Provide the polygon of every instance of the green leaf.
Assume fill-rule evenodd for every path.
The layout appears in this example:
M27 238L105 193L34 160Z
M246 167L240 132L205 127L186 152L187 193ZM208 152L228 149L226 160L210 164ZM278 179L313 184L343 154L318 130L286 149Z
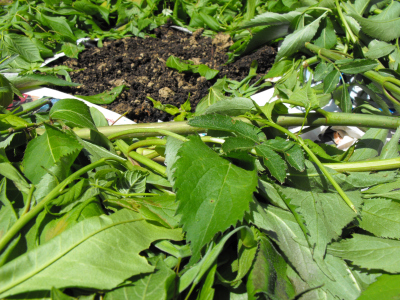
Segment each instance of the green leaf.
M316 96L316 94L315 90L311 88L311 81L313 80L309 80L305 86L298 90L289 97L290 102L291 101L301 102L306 109L308 111L315 108L319 107L319 102Z
M177 200L180 201L177 213L182 214L181 222L187 234L187 240L191 242L192 256L191 261L196 262L200 257L200 251L203 246L210 241L216 233L223 231L243 218L244 212L247 211L257 184L257 175L255 170L248 171L240 168L221 158L204 144L198 137L192 136L189 142L185 142L178 151L179 158L172 167L176 168L174 175L175 179L174 187L177 191Z
M316 33L318 29L321 19L325 17L326 13L325 13L311 23L301 28L286 36L282 44L280 49L277 54L275 61L279 61L282 57L287 57L304 47L306 42L310 42Z
M326 76L323 80L323 84L324 88L323 90L324 94L328 94L332 92L336 87L339 82L340 77L340 73L337 69L333 69L330 73L326 75Z
M333 48L336 45L337 41L337 37L334 29L333 24L329 17L327 18L322 21L322 25L319 31L320 31L319 35L317 32L318 37L314 40L314 44L322 48L329 49Z
M370 128L364 135L357 143L356 145L354 154L350 157L349 162L359 161L369 159L378 156L385 142L388 133L387 129Z
M78 10L88 15L94 15L98 14L101 15L104 20L108 23L109 23L109 10L105 7L102 6L104 5L96 5L89 1L83 0L79 0L81 1L74 1L73 3L73 7Z
M78 86L81 84L77 83L74 83L63 80L54 76L48 75L33 74L29 75L20 75L16 77L13 77L10 79L13 84L19 89L26 89L40 86L45 85L69 86Z
M400 127L399 127L389 141L389 142L386 143L383 148L380 155L380 159L388 159L395 158L399 156L398 150L398 146L400 138Z
M43 176L47 173L47 170L56 163L60 161L61 158L74 152L78 152L83 148L74 137L67 133L61 131L52 126L45 124L46 132L42 135L29 142L23 159L24 173L28 179L32 181L33 184L38 184Z
M243 115L249 112L255 108L252 100L247 98L239 97L235 97L233 98L227 99L223 101L219 101L212 104L205 109L204 114L218 114L230 116L236 116ZM196 111L197 113L197 108Z
M274 63L272 67L264 77L265 79L270 78L278 77L283 75L292 68L293 64L293 61L291 60L280 60L279 62L275 63Z
M7 178L12 181L17 188L22 192L26 194L28 194L30 187L30 186L26 180L21 174L11 163L7 162L2 162L4 163L0 163L0 175L5 176L3 177Z
M315 69L314 78L315 82L316 81L324 80L327 75L333 71L334 67L334 66L332 63L328 64L323 61L321 61L317 66Z
M342 111L347 113L351 113L352 109L352 104L350 96L348 89L348 86L345 82L344 84L340 86L334 91L333 92L333 97L334 99L336 104L340 107Z
M4 177L0 182L0 204L1 202L0 209L0 239L7 233L12 226L18 219L18 217L12 205L12 204L7 197L6 191L7 181Z
M50 111L49 116L53 119L59 119L65 121L70 122L79 127L92 129L93 130L97 130L95 126L89 110L88 106L81 101L74 99L61 99L53 105Z
M365 199L363 208L361 213L361 217L359 223L361 228L370 232L376 236L386 238L391 238L400 239L400 205L396 202L380 198L374 199Z
M175 277L176 277L175 272L168 268L161 256L149 258L150 263L156 268L152 273L145 275L139 275L130 279L131 283L119 288L117 288L112 291L105 294L104 300L114 300L127 299L125 300L146 299L151 300L155 299L164 300L168 299L169 292L169 288L173 286Z
M123 173L123 176L117 180L116 189L118 191L121 193L125 194L134 193L144 193L146 188L146 173L138 170L135 170L131 171L127 171Z
M247 22L246 22L240 27L241 29L253 27L257 26L274 25L290 24L295 18L301 15L301 12L292 11L290 12L285 14L281 14L272 12L266 12L258 15L251 20Z
M59 206L69 204L78 199L82 194L89 186L88 182L86 179L82 179L77 183L72 186L68 191L52 201L53 204Z
M172 55L167 59L166 64L166 66L175 69L179 71L179 72L188 71L190 70L190 64L187 63L182 61L182 60Z
M150 224L142 219L139 214L126 210L121 210L109 216L103 215L99 217L93 217L82 221L40 246L22 255L0 268L0 294L2 298L28 291L46 290L55 287L59 289L74 286L90 289L111 289L130 277L144 273L153 271L154 267L148 265L146 259L138 254L149 247L151 242L162 239L182 240L181 230L172 230ZM54 274L64 274L64 276L54 276ZM113 272L105 271L112 268ZM22 264L25 268L19 268Z
M219 70L212 69L210 68L206 65L201 64L196 67L196 69L192 68L194 67L191 68L194 73L198 73L202 76L209 80L213 79L219 72Z
M174 174L175 170L176 170L175 166L174 166L179 157L177 155L178 151L182 145L183 141L177 139L169 136L167 137L166 152L165 150L166 159L166 163L167 167L166 171L168 179L172 186L173 186L175 181Z
M29 38L25 36L12 33L7 33L9 34L4 34L4 45L10 54L18 54L21 56L15 59L16 63L19 59L23 59L29 62L42 62L43 60L38 49L35 45Z
M367 19L362 17L356 13L352 12L349 12L350 16L354 18L361 25L362 31L373 38L387 42L400 37L400 18L396 18L387 20L388 19L382 20L376 20L372 18Z
M346 59L342 60L339 60L335 62L341 72L348 74L356 74L365 72L373 69L376 68L379 64L376 60L368 59Z
M376 40L374 40L369 43L368 47L369 49L367 53L365 53L365 57L366 57L370 59L377 59L387 55L394 51L397 48L393 45L382 41Z
M271 242L265 237L260 237L259 248L252 268L248 277L246 286L249 297L249 300L257 300L256 293L263 292L267 294L276 297L276 299L293 299L294 295L294 290L286 274L287 264L280 254L275 249Z
M4 107L8 107L13 101L14 93L12 89L10 81L4 76L1 73L0 75L0 88L1 86L2 90L0 90L0 106Z
M398 273L400 270L400 264L397 258L398 258L400 251L400 241L381 238L358 234L353 234L353 238L343 240L340 242L331 244L328 248L328 253L350 261L355 265L362 267L360 268L382 270L391 273Z
M214 280L218 264L216 263L215 263L208 272L203 285L201 289L200 293L197 299L200 300L214 300L215 288L213 288L214 282Z
M286 172L287 166L284 160L268 146L264 144L260 145L259 145L255 148L257 153L257 154L263 157L263 161L265 165L268 169L273 177L275 177L279 182L283 183L285 180L286 176Z
M269 237L278 245L280 250L285 256L302 279L311 287L316 287L322 285L319 289L319 293L323 293L320 298L329 298L324 293L336 296L340 299L356 299L359 295L361 290L357 282L354 281L351 271L344 261L328 254L324 258L329 271L335 281L333 281L324 274L313 259L311 249L307 247L307 243L304 234L292 213L270 206L265 209L255 203L251 205L251 215L249 220L257 226L271 233ZM309 287L302 287L304 290Z
M234 120L228 116L215 114L213 115L205 115L196 117L192 119L187 123L192 126L199 127L208 129L225 131L234 132L243 137L253 141L253 142L258 143L266 139L264 133L258 128L252 125L239 120Z
M224 79L218 79L216 83L210 88L208 94L204 97L201 99L196 108L196 114L203 114L207 108L208 107L215 103L225 99L224 87L227 85L226 78L222 78Z
M78 59L78 54L85 49L85 47L81 45L75 45L77 44L67 42L62 44L61 51L65 53L65 55L71 58L75 58Z
M356 299L361 300L372 300L381 299L383 294L386 299L398 299L400 292L400 275L395 275L383 274L363 292L359 298Z
M107 119L105 117L97 108L93 107L89 107L90 113L96 127L104 127L109 126Z
M226 153L230 152L231 151L244 151L252 149L255 145L256 144L252 141L248 139L241 137L228 137L222 145L222 150Z
M60 36L64 38L66 40L64 41L76 42L76 38L73 33L65 18L66 17L59 17L61 16L53 17L47 16L43 14L41 14L41 20L49 27Z
M90 96L76 95L76 97L80 98L89 102L100 105L110 104L117 99L123 91L127 89L126 85L123 85L115 87L110 91L107 91L99 94Z
M296 144L286 151L284 155L286 160L290 165L296 169L301 172L304 171L305 167L305 158L302 150L300 146Z
M280 190L286 198L290 198L290 204L297 206L296 211L304 218L310 236L308 238L313 248L313 257L325 273L327 268L322 266L326 250L327 244L341 236L342 229L354 219L356 215L343 200L339 194L335 193L316 193L312 191L308 192L290 188L282 188ZM361 206L362 200L358 191L346 193L358 210ZM331 274L326 275L331 276Z

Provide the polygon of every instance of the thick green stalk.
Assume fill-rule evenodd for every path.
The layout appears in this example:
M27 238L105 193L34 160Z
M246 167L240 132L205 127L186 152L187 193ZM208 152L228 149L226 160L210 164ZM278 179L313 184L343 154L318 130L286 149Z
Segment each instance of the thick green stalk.
M273 118L274 122L282 127L301 126L305 119L304 126L357 126L375 128L397 129L400 125L400 118L396 117L362 114L340 113L331 113L325 112L326 117L318 113L309 113L306 119L304 114L290 114L275 116ZM196 134L208 131L203 128L192 127L185 121L180 122L150 123L143 124L121 125L102 127L98 127L98 130L106 136L110 137L114 133L126 132L130 129L152 128L157 129L164 129L182 135ZM142 132L134 130L136 132L125 133L121 138L153 137L162 135L158 131ZM75 128L74 130L77 135L84 139L90 139L90 129ZM249 123L251 122L246 118L233 118ZM43 134L44 130L37 129L37 134Z
M115 161L124 163L126 161L121 158L120 160L115 158L103 158L95 162L82 168L71 175L54 188L48 195L44 198L34 207L28 212L19 218L10 229L2 238L0 241L0 251L2 251L5 247L20 230L30 221L41 212L46 205L60 194L64 189L67 186L84 174L93 169L104 165L108 163L108 161Z
M147 140L143 140L135 143L128 147L128 153L140 147L156 145L164 145L166 144L166 140L164 139L151 139Z
M385 170L396 169L400 168L400 156L399 158L385 159L381 159L366 161L351 162L341 163L327 163L323 165L339 172L361 172L380 171Z
M120 150L126 157L130 157L139 163L144 165L158 173L164 176L166 175L166 169L165 167L142 155L134 151L128 152L129 146L130 145L126 144L123 140L117 140L115 143Z

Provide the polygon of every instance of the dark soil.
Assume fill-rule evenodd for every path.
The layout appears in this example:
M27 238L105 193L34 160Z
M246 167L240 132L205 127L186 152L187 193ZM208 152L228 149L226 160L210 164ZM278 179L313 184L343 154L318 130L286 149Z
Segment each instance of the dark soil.
M190 92L190 101L193 110L201 99L207 94L208 90L215 82L217 78L227 77L239 81L248 75L250 65L253 60L258 60L258 74L263 75L269 70L273 63L276 53L274 48L266 46L254 53L246 56L229 65L223 65L227 60L227 52L232 42L227 35L219 34L213 39L201 36L201 30L191 35L166 26L155 29L156 38L148 38L144 39L135 37L105 42L103 48L90 48L81 53L78 59L68 59L63 63L77 71L70 73L72 81L82 83L78 88L64 88L63 91L76 95L94 95L124 84L130 89L125 91L112 104L103 106L120 114L127 113L126 117L136 122L154 122L158 120L167 121L174 117L153 108L153 104L145 97L149 96L163 103L178 106L186 101ZM217 77L209 81L197 74L189 73L182 73L164 66L170 54L185 60L191 60L198 64L202 63L220 71Z

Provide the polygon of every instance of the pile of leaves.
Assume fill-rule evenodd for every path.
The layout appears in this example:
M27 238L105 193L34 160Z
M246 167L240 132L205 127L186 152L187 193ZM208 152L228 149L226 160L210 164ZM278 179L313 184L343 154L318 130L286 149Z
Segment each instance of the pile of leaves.
M261 107L249 98L256 88L247 81L237 82L219 79L193 113L182 108L160 107L189 121L121 126L107 126L107 121L97 110L73 99L60 100L45 112L37 110L51 103L46 99L26 104L14 111L0 110L0 297L7 299L340 299L376 299L396 297L400 294L398 253L400 235L399 156L400 120L396 112L400 111L399 50L398 46L400 5L397 1L270 1L266 4L251 1L234 17L241 4L237 1L193 3L180 0L170 4L173 21L189 27L204 26L213 30L230 31L237 42L231 47L232 59L263 43L284 37L274 66L264 78L280 77L274 86L276 98ZM26 6L25 20L29 16L41 21L31 28L36 35L42 26L50 42L58 27L48 30L39 23L62 13L74 36L88 27L96 28L98 16L127 16L111 10L124 4L98 3L89 18L83 13L73 17L71 12L88 3L47 1L46 5ZM301 138L304 131L323 125L359 126L366 133L358 143L345 151ZM5 108L18 90L18 79L9 80L1 76L1 103ZM14 50L0 68L10 70L24 64ZM130 1L130 8L153 15L154 3L147 1L138 5ZM28 32L17 11L20 1L10 6L16 20L8 26L19 26ZM322 109L332 98L344 113L333 113ZM144 28L133 14L124 28ZM302 108L304 114L288 114L288 105ZM361 91L352 101L349 90L357 86ZM10 41L17 38L9 32L2 37ZM297 125L300 131L293 133L288 128ZM386 143L389 130L393 130L393 137Z

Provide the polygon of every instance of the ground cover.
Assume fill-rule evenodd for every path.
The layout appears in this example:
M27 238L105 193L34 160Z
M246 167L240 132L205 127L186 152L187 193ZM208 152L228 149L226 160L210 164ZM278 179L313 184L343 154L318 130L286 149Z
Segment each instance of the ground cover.
M247 1L244 6L240 1L165 2L39 1L33 2L18 1L0 8L2 58L0 64L0 176L0 297L8 299L377 299L398 297L400 266L398 262L400 209L398 187L400 122L399 29L400 5L398 1ZM234 43L228 51L228 62L234 62L266 43L279 48L272 68L260 78L257 63L252 63L244 79L217 78L214 63L199 65L169 55L163 67L186 73L174 73L176 78L189 75L211 84L206 95L189 111L189 101L177 107L161 103L159 91L150 91L149 104L174 116L174 122L147 123L125 126L111 126L99 112L74 99L61 100L51 106L47 98L10 111L5 109L22 87L43 85L78 86L69 80L76 74L67 66L39 67L44 58L62 49L72 58L86 55L83 48L74 44L79 36L99 37L98 47L90 53L126 46L129 40L110 42L116 47L107 48L110 39L162 34L168 19L193 31L203 27L205 37L227 32ZM301 138L301 133L323 125L356 126L365 131L364 137L346 151ZM264 79L281 76L274 86L275 100L260 106L248 97L269 84ZM110 95L89 96L93 102L112 102L113 95L130 92L116 86ZM322 109L332 98L341 109L342 113L332 113ZM300 107L304 114L288 114L288 106ZM19 71L19 76L6 78L3 73ZM350 98L350 90L356 87L361 91ZM298 132L288 131L289 126L299 126ZM386 144L389 130L394 133ZM187 99L185 91L179 103ZM117 54L118 60L129 59Z

